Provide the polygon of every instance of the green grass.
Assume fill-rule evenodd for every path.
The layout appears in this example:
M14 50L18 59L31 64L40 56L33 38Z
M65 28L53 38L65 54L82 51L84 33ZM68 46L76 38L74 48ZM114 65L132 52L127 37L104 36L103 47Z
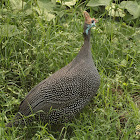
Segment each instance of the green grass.
M140 87L139 83L140 75L139 76L140 68L139 64L140 60L140 43L138 38L140 30L135 23L133 27L122 22L121 19L118 23L114 19L108 18L99 18L96 29L92 29L91 39L92 53L95 64L100 74L101 80L101 84L97 94L89 105L85 107L83 111L71 122L67 123L57 130L53 130L50 126L43 125L39 122L35 122L34 126L27 126L22 128L18 127L14 127L7 130L5 126L14 116L18 111L20 103L32 88L41 81L73 60L79 51L83 43L83 38L82 34L83 30L83 21L84 19L82 13L83 9L78 8L76 9L71 8L71 9L65 11L66 13L62 18L57 17L51 21L46 21L35 13L28 15L23 15L23 13L15 14L10 11L7 11L7 15L3 16L0 20L1 25L7 24L16 25L19 32L15 34L9 31L7 35L1 34L0 45L1 43L0 52L0 121L0 140L26 139L41 140L50 139L52 140L57 139L86 140L112 140L117 140L138 139L138 135L135 134L136 130L136 126L140 124L140 115L139 111L140 105L140 100L139 91ZM95 18L99 17L99 14L94 16Z

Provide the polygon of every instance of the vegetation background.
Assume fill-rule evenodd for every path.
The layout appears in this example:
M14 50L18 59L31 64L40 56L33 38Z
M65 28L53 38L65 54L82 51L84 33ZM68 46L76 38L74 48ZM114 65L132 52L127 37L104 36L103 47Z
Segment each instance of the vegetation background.
M139 139L140 135L140 64L140 0L130 0L126 1L118 0L38 0L1 0L0 3L0 139L3 140L24 140L22 139L43 140L67 139L74 140L126 140ZM54 131L46 124L44 127L40 122L36 122L31 126L6 128L5 126L14 116L17 113L20 103L32 88L41 81L73 60L79 51L83 43L83 38L82 34L83 30L83 11L86 10L99 21L96 28L92 30L91 39L92 53L95 64L101 76L101 84L96 97L94 97L92 101L73 121L63 125L60 130Z

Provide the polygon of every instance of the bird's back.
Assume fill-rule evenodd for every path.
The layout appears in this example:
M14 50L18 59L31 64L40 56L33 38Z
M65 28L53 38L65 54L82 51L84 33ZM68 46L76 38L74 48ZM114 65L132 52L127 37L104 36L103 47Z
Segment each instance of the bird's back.
M46 114L46 119L48 116L48 120L51 121L51 117L53 116L53 121L57 122L63 118L67 119L71 119L77 112L83 108L97 91L99 87L100 80L98 72L93 62L92 57L86 58L83 57L82 59L77 56L72 62L49 77L41 82L31 90L23 101L20 106L19 112L22 114L27 116L40 110L43 110Z

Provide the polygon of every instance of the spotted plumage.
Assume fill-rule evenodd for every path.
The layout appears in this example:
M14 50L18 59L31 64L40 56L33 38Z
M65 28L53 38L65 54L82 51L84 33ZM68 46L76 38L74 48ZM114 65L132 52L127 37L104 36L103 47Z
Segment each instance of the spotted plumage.
M46 123L54 124L66 122L70 120L88 103L96 93L99 87L100 83L100 78L97 70L94 64L92 57L90 45L90 28L95 25L96 20L92 18L91 19L89 15L85 10L84 15L85 19L84 30L84 44L81 49L80 51L74 60L66 66L56 72L46 79L41 82L32 89L21 103L19 109L19 113L16 115L13 123L10 123L6 126L16 125L20 123L24 124L24 120L22 119L22 115L24 116L28 116L32 114L32 113L36 113L35 118L36 120L40 119L42 121ZM26 122L32 121L33 120L29 118Z

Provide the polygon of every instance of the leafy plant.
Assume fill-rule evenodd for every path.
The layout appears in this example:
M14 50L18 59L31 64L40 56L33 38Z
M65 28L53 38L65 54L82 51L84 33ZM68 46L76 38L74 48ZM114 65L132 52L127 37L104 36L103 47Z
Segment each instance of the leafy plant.
M139 18L140 16L140 7L139 3L138 3L135 1L122 1L119 5L117 0L116 2L115 0L115 3L112 3L112 0L105 0L107 1L101 0L90 0L87 5L87 6L91 7L104 6L106 7L104 8L108 11L108 15L115 17L114 16L124 17L124 16L128 14L123 10L126 9L133 17L133 19Z

